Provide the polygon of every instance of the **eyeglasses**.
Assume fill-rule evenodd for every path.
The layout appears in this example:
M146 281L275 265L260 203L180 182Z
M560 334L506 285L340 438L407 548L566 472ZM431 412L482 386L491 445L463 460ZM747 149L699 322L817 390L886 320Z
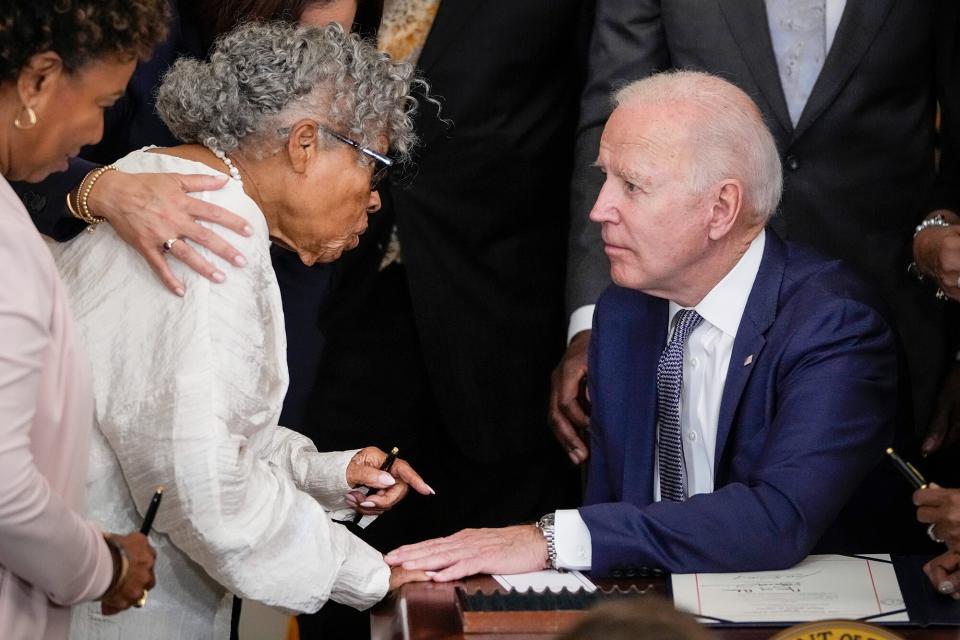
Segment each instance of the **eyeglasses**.
M392 159L369 148L362 145L358 142L335 131L317 122L318 128L338 140L354 148L361 154L371 159L374 164L374 171L370 180L370 187L371 191L376 191L383 179L387 177L394 162Z

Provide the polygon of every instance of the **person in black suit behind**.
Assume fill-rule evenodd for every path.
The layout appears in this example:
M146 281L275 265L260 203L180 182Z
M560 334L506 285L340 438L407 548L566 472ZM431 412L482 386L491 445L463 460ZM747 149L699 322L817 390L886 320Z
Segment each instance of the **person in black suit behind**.
M955 351L947 336L946 306L906 271L914 255L921 271L935 277L949 297L960 298L960 249L949 244L960 245L960 126L960 5L950 0L808 0L799 3L786 0L599 0L591 43L589 79L584 92L573 180L567 303L575 321L571 323L572 343L556 372L551 404L551 426L576 463L585 460L588 451L576 428L585 426L587 418L574 400L578 381L586 370L586 345L589 335L589 311L574 311L593 303L608 282L601 240L586 218L603 178L591 167L601 130L610 110L608 96L616 87L659 70L675 68L704 70L735 82L757 102L775 136L785 168L783 201L771 224L782 237L812 245L827 254L844 259L879 288L892 308L904 351L913 414L903 416L901 428L921 437L930 425L948 363ZM815 81L804 96L785 93L783 76L791 64L790 30L805 17L789 18L799 5L806 5L826 38L826 47L815 60ZM938 403L941 409L960 402L960 368L953 371ZM922 447L930 454L943 443L945 411L940 412ZM938 217L911 240L918 223ZM935 126L938 108L941 115L939 137Z
M534 0L492 3L475 0L442 0L417 63L441 109L422 99L416 120L421 140L412 175L394 176L382 208L354 254L345 256L323 328L326 342L306 433L320 446L366 440L399 447L405 458L422 467L437 495L372 523L363 536L380 550L472 526L493 526L534 519L543 508L576 501L576 474L550 439L545 417L550 368L563 350L563 276L566 248L566 204L586 30L593 4L580 0ZM349 628L330 619L325 637L355 637L366 622ZM390 234L395 222L401 261L391 261ZM306 640L322 624L301 619L301 634Z

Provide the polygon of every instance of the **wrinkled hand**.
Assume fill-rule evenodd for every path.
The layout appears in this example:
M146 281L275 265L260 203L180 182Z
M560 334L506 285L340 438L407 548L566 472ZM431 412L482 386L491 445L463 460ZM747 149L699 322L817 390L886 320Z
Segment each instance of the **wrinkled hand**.
M389 590L392 591L407 583L414 582L422 582L429 581L430 577L423 571L415 571L407 570L401 567L391 567L391 572L389 584Z
M145 591L152 589L155 584L154 568L155 552L144 535L136 532L124 536L109 534L111 538L121 545L126 553L129 565L127 573L123 581L113 587L101 599L101 611L103 615L111 615L125 610L139 601L143 596Z
M185 238L205 247L231 264L241 267L246 264L245 258L232 246L211 230L197 224L197 220L215 223L244 236L252 236L252 230L244 219L222 208L186 195L190 192L217 190L224 186L229 178L204 175L164 174L149 173L133 174L108 170L95 184L89 195L89 205L92 212L107 219L120 237L142 255L156 274L170 291L181 296L185 294L184 284L175 277L169 267L162 249L163 243L168 239ZM169 254L183 262L193 270L214 282L222 282L227 276L202 257L186 242L176 242Z
M521 573L542 570L549 566L546 540L540 530L534 525L519 525L498 529L466 529L446 538L439 538L401 547L390 552L384 557L388 564L410 570L423 570L436 582L445 582L480 573Z
M960 599L960 554L953 551L948 551L925 563L923 569L933 587L942 594L951 596L955 599Z
M548 414L548 420L556 438L575 465L585 461L590 453L584 433L589 428L589 418L582 407L578 397L581 381L587 373L587 355L591 331L578 332L571 341L561 361L552 372Z
M960 489L944 489L932 483L925 489L919 489L913 495L913 501L917 508L917 518L919 522L935 525L933 531L936 537L944 541L949 549L960 551Z
M947 447L960 441L960 363L955 362L951 364L937 401L937 407L933 418L927 430L927 434L922 446L923 455L928 455L943 447Z
M406 495L411 486L421 495L435 495L434 491L407 462L399 458L394 461L389 472L378 469L388 457L386 453L375 447L367 447L356 453L347 467L346 477L347 483L352 487L366 486L373 490L367 496L358 490L352 491L346 495L347 502L354 510L365 515L379 515L391 508Z
M940 213L953 226L947 227L929 227L917 234L913 241L913 250L914 260L922 273L934 278L945 294L953 300L960 300L960 228L960 217L948 210L939 210L932 213Z

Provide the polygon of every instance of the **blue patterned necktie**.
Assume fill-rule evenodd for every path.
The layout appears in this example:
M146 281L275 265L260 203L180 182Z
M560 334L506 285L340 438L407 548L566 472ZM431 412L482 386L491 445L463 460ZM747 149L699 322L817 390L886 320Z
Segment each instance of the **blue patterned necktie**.
M680 393L683 376L683 356L684 346L689 336L704 319L695 310L683 309L676 314L674 332L668 344L659 358L657 376L658 418L658 459L661 501L683 502L686 498L685 472L680 425Z

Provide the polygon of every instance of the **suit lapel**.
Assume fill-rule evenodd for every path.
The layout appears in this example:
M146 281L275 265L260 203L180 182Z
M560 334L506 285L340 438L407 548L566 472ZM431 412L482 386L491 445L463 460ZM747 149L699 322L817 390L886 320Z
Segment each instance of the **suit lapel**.
M728 27L758 88L780 126L789 134L793 129L781 84L769 30L764 0L717 0Z
M657 431L657 396L656 376L659 357L666 344L669 305L666 300L645 297L649 302L649 310L639 322L634 323L628 339L635 348L622 350L630 362L625 362L622 370L630 373L630 378L626 385L628 406L623 414L627 427L624 441L623 498L638 504L647 504L653 499L653 476Z
M736 336L723 390L718 420L715 454L715 479L720 468L726 443L732 428L734 417L747 383L766 342L765 335L775 318L785 264L785 246L773 232L767 232L763 257Z
M838 95L876 37L896 0L847 0L845 8L831 47L822 69L798 122L793 138L798 138L823 112Z
M438 10L418 61L419 67L427 76L430 69L439 59L442 53L454 39L460 29L464 26L471 15L480 5L480 0L441 0Z

